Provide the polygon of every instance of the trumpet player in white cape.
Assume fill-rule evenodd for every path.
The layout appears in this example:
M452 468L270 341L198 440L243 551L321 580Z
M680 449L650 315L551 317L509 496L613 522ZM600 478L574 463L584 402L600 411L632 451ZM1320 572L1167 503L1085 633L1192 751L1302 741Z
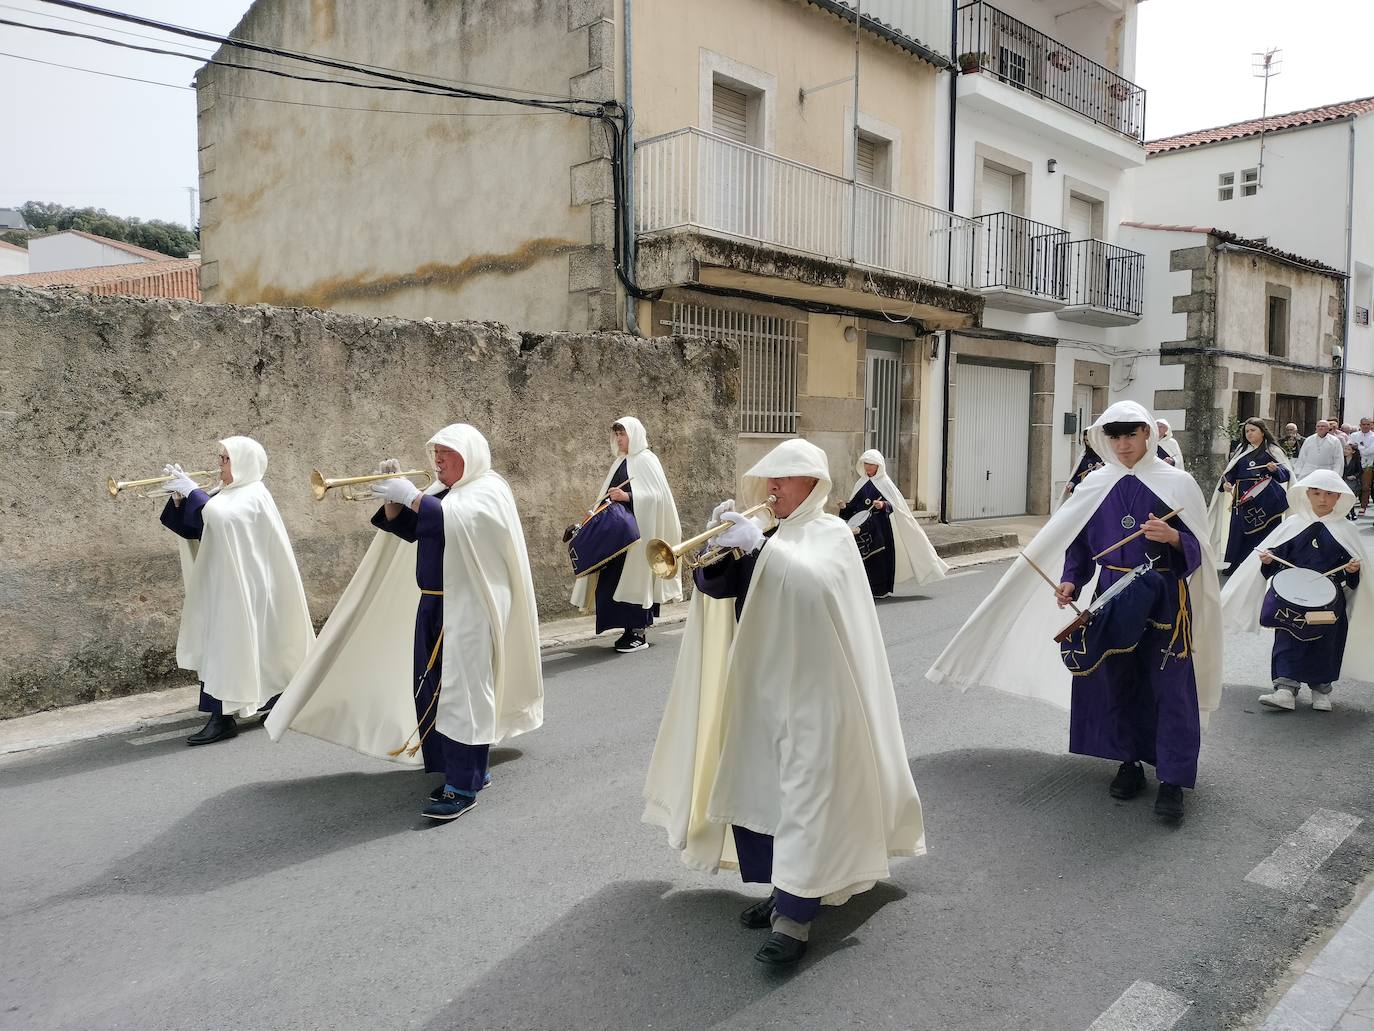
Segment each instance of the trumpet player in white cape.
M595 573L576 579L570 602L584 612L595 612L595 632L599 634L612 628L623 631L614 649L626 655L647 649L646 631L660 613L660 605L683 598L680 576L663 579L655 577L646 558L646 544L653 539L675 541L681 538L681 528L675 501L658 456L650 449L646 428L638 418L623 415L612 425L614 456L599 495L611 504L625 505L634 516L642 536L624 554L616 557Z
M306 598L287 531L270 492L261 481L267 469L267 455L260 443L243 435L220 440L218 485L205 491L177 465L166 466L168 499L160 522L179 536L186 595L175 654L180 668L195 671L201 682L200 709L208 714L207 724L187 741L200 746L237 735L237 719L268 709L300 667L315 638Z
M1334 680L1343 677L1374 682L1374 577L1362 576L1362 566L1368 559L1364 542L1355 525L1346 518L1358 500L1341 476L1324 469L1310 473L1288 489L1290 517L1279 523L1236 570L1221 595L1227 627L1242 632L1262 633L1260 620L1271 578L1289 567L1305 569L1334 580L1331 602L1320 608L1336 617L1327 624L1308 617L1315 613L1286 603L1276 595L1271 618L1265 622L1273 631L1271 670L1273 689L1258 700L1275 711L1294 711L1300 684L1310 685L1313 711L1330 712Z
M1092 448L1107 464L1088 475L1013 563L926 674L933 682L984 686L1053 703L1070 711L1070 751L1120 762L1108 792L1117 799L1132 799L1146 787L1142 763L1154 765L1160 781L1154 812L1167 821L1182 819L1182 789L1195 786L1201 729L1220 702L1223 638L1218 581L1209 546L1207 516L1201 492L1190 475L1157 458L1157 423L1141 405L1128 401L1112 404L1088 431ZM1066 607L1079 598L1092 598L1150 562L1137 581L1146 595L1129 645L1094 656L1072 673L1054 638L1073 619ZM1100 618L1110 627L1114 610L1106 608Z
M426 770L445 774L421 815L448 822L469 811L486 782L490 745L540 727L544 714L536 604L524 538L515 500L505 480L492 470L488 441L472 426L454 423L439 432L428 442L438 478L425 492L401 476L382 481L373 490L385 503L374 517L379 533L322 631L318 645L266 722L274 740L289 728L381 758L418 766L421 752Z
M725 502L715 513L735 525L716 540L721 547L737 547L742 555L699 570L684 641L646 781L644 821L665 828L669 843L694 870L739 869L744 881L772 884L772 893L740 915L746 927L773 930L755 958L772 966L793 963L805 952L810 926L822 904L838 905L889 875L889 858L925 853L922 808L910 773L885 647L864 570L848 526L822 509L831 488L826 454L811 443L794 438L779 445L745 475L745 494L752 503L773 494L776 527L766 531Z

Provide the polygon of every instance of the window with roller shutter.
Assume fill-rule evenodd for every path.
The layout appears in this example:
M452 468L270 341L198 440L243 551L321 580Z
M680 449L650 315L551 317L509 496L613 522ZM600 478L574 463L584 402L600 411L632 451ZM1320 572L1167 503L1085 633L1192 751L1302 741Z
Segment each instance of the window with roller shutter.
M738 144L749 144L748 97L746 93L718 82L713 86L712 113L712 131L717 134Z

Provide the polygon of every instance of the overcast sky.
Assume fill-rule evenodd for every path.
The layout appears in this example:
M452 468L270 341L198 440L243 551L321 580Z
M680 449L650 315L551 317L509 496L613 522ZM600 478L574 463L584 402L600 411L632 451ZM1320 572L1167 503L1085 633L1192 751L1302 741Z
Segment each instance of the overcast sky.
M192 90L125 81L19 59L30 58L188 87L195 62L0 26L0 207L36 200L103 207L114 213L186 223L190 217L186 187L196 185L195 99ZM1152 138L1260 115L1262 82L1251 75L1251 53L1273 47L1283 48L1282 72L1271 83L1269 111L1281 112L1374 94L1374 62L1361 52L1374 36L1374 0L1150 0L1141 4L1136 81L1147 90L1147 134ZM250 0L105 0L106 7L221 33L229 31L247 8ZM93 18L31 0L0 0L0 16L81 32ZM175 38L175 49L208 54L210 49ZM157 46L159 42L124 36L128 42ZM94 31L113 36L107 22ZM157 35L128 25L127 32ZM382 0L390 5L414 0Z

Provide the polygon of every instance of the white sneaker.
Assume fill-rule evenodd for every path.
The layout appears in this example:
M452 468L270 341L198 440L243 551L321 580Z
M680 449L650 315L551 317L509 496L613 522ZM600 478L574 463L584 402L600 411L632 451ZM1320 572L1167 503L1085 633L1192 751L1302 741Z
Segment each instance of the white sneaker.
M1313 711L1322 712L1328 712L1332 711L1332 703L1329 694L1313 693L1311 707Z
M1296 707L1296 700L1294 692L1289 688L1277 687L1273 692L1259 696L1259 702L1263 705L1280 710L1293 711Z

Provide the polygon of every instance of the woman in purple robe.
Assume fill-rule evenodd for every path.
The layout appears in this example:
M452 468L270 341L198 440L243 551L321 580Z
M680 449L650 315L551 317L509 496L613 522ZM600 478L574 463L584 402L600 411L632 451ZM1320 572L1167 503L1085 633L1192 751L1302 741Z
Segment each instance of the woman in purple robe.
M1234 498L1224 559L1225 565L1234 570L1268 534L1288 509L1286 486L1290 478L1290 468L1278 462L1270 449L1279 447L1262 419L1250 418L1244 424L1245 443L1239 457L1233 460L1223 476L1218 490L1232 493ZM1248 494L1260 483L1266 484L1260 490L1247 498Z
M1070 752L1119 761L1120 767L1108 790L1114 798L1132 799L1147 786L1142 763L1154 765L1160 782L1154 810L1162 819L1179 820L1183 815L1182 789L1195 786L1200 740L1200 716L1191 644L1192 607L1186 580L1202 563L1202 546L1181 520L1162 521L1171 508L1136 476L1124 476L1114 485L1067 550L1058 593L1061 606L1067 606L1096 575L1098 595L1146 561L1154 563L1129 589L1153 594L1139 642L1130 650L1085 657L1084 669L1073 673L1070 720ZM1150 428L1144 423L1109 423L1103 428L1119 461L1130 468L1145 457ZM1111 546L1141 528L1144 535L1116 548ZM1113 608L1107 607L1098 619L1113 619Z

